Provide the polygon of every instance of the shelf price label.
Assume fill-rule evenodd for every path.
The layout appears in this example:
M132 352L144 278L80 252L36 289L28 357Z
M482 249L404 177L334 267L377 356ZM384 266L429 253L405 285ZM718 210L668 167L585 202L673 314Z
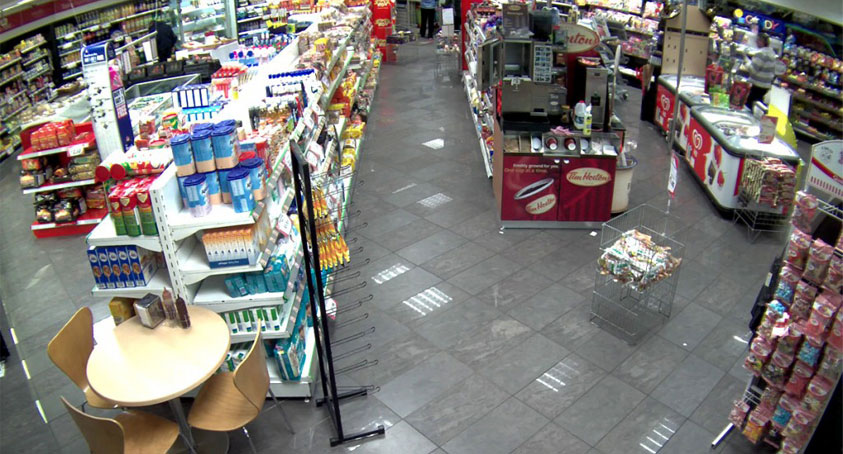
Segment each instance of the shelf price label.
M87 144L78 144L70 147L67 152L69 157L74 157L83 155L85 151L86 145Z
M667 189L672 199L675 197L675 189L677 184L678 176L678 171L679 159L677 153L672 153L670 164L669 176L668 181Z

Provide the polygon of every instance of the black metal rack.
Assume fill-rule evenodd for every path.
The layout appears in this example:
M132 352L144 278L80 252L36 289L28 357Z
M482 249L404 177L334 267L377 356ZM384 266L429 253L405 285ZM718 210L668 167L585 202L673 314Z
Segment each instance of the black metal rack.
M340 267L323 276L318 247L317 224L314 209L312 179L310 168L297 143L291 141L291 157L296 206L299 210L299 229L303 246L309 304L313 318L313 327L319 364L322 397L316 400L317 405L327 408L337 435L329 440L332 447L346 442L386 434L383 425L379 425L373 430L352 433L348 433L343 425L341 406L342 401L350 398L364 396L377 389L372 385L347 387L338 385L337 376L377 364L377 361L362 360L347 366L337 366L334 362L346 360L371 349L371 344L351 347L339 354L334 354L333 347L348 344L363 338L374 331L374 326L340 339L332 340L331 318L350 313L372 299L371 295L341 308L326 306L326 280L332 283L345 282L360 276L358 264ZM333 329L368 320L368 312L334 323ZM366 281L332 293L332 298L363 288ZM337 220L343 215L342 203L337 208ZM336 178L349 178L354 175L344 174L340 170ZM339 140L339 133L334 129L334 141ZM344 230L348 231L348 222L344 222ZM355 240L350 240L347 246L351 247Z

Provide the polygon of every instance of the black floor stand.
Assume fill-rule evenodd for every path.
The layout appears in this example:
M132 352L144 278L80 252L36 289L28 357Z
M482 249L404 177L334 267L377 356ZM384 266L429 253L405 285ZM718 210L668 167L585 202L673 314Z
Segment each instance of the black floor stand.
M337 375L359 369L373 364L366 360L344 368L335 368L335 359L331 347L350 339L355 340L368 333L362 332L360 336L356 335L332 343L329 322L329 312L326 308L325 289L320 263L316 222L308 222L317 218L314 214L310 167L297 144L291 142L291 156L296 206L299 210L299 225L302 244L310 308L313 319L313 328L318 356L322 393L322 397L316 400L317 406L326 407L336 430L336 436L330 439L331 446L336 446L347 442L386 434L382 424L373 430L347 434L344 428L340 404L343 399L365 396L376 388L372 386L344 387L337 385ZM371 344L337 357L343 359L351 354L371 348ZM334 310L334 316L342 310ZM345 311L358 307L353 305ZM368 318L367 314L359 319ZM365 287L364 282L358 288ZM343 269L332 272L340 273ZM365 298L358 303L366 302Z

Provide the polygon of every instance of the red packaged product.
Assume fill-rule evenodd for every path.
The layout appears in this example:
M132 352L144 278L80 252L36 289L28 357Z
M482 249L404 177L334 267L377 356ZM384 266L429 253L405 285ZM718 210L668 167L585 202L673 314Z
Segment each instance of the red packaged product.
M791 317L795 320L807 320L810 314L811 307L815 298L817 291L815 287L805 281L800 281L797 285L793 302L789 310Z
M818 338L822 337L829 325L836 310L836 307L828 297L826 292L822 292L815 300L812 306L812 310L808 321L805 326L804 330L805 334Z
M806 364L800 361L796 361L790 377L785 387L785 392L790 395L801 398L813 374L813 370Z
M816 374L807 387L807 391L802 401L804 408L813 413L817 413L822 410L826 400L830 397L829 394L833 388L833 384L826 378Z
M800 230L795 229L791 235L785 254L785 260L790 264L800 269L804 269L805 264L811 244L811 237Z
M816 239L812 244L806 264L804 272L802 277L817 284L821 284L825 279L833 252L833 248L820 239Z
M827 344L838 350L843 351L843 311L839 310L836 314L830 330L829 335L827 339Z
M818 367L817 372L818 375L825 377L834 382L840 376L843 371L843 353L836 349L831 345L827 345L824 351L822 359Z
M749 414L743 432L744 436L752 443L758 443L767 431L771 414L768 412L760 411L763 409L757 408Z
M750 346L750 350L754 353L757 358L765 363L772 353L774 349L774 345L767 339L759 335L754 338Z
M794 212L792 219L792 222L794 226L803 231L810 231L810 224L816 212L818 205L817 197L799 190L795 197Z
M840 294L843 289L843 257L834 254L831 259L826 277L822 286L828 289L835 293Z
M734 402L734 404L729 416L729 420L737 427L743 427L744 422L748 413L750 409L749 405L745 401L739 400Z
M795 324L791 324L788 328L788 333L785 335L780 337L777 344L776 351L784 355L793 355L797 352L799 344L802 338L802 335L798 328Z
M758 407L767 411L771 413L777 404L779 400L782 395L782 391L767 387L763 391L759 403Z

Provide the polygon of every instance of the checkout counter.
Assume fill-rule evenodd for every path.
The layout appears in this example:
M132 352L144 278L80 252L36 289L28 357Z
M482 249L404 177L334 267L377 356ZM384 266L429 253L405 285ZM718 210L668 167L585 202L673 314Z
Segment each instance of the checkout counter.
M618 155L622 150L625 129L617 117L612 115L607 70L594 50L600 41L596 33L584 26L559 21L555 9L529 10L528 4L503 4L502 23L497 30L487 30L485 41L478 47L477 86L480 91L489 93L495 101L494 135L493 186L502 225L507 228L593 228L610 219ZM575 119L576 104L581 101L591 105L591 130L582 126L582 117Z

